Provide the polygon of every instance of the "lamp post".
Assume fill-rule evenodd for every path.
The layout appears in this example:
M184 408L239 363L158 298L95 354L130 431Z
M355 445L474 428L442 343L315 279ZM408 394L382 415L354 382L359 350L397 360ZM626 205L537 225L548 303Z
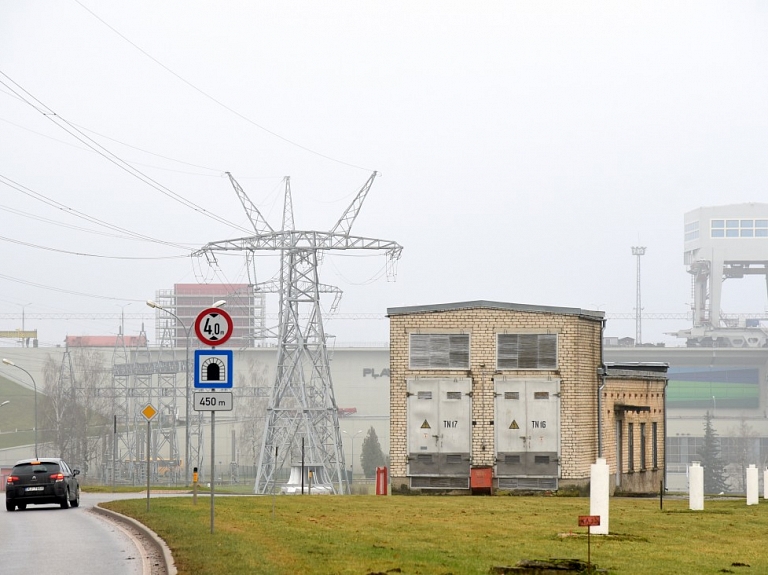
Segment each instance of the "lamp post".
M178 317L175 313L159 305L155 302L151 300L147 300L146 305L154 309L158 309L163 311L174 317L181 325L185 332L186 350L185 375L185 472L185 485L188 485L190 480L189 472L190 466L190 404L190 369L189 365L190 361L190 332L191 326L188 328L182 319Z
M346 431L342 432L347 435L351 438L351 466L350 464L351 471L350 484L353 483L354 469L354 441L358 435L364 431L359 429L355 434L350 434Z
M35 422L34 426L35 448L35 458L38 459L38 443L37 436L38 420L37 397L37 392L36 383L34 377L25 369L17 365L10 360L3 358L2 361L5 364L10 366L15 367L25 372L31 379L33 383L34 391L34 410Z
M146 305L154 309L158 309L167 313L176 319L181 325L185 333L186 348L185 379L185 485L188 485L190 481L190 350L191 332L192 324L188 327L182 319L173 312L151 300L147 300ZM220 307L226 304L226 300L219 300L210 307Z

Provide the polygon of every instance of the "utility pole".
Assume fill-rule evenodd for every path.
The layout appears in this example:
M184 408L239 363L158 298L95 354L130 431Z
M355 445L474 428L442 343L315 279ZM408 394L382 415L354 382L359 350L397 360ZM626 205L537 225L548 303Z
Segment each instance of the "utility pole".
M646 247L639 247L635 246L631 248L633 255L637 257L636 288L636 329L635 346L642 345L642 329L641 325L642 317L641 292L641 256L645 255Z

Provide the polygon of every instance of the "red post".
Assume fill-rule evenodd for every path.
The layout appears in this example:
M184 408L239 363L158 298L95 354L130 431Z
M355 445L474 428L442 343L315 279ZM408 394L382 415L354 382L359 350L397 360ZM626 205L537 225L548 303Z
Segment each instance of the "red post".
M387 469L386 467L376 467L376 495L387 495L388 486Z

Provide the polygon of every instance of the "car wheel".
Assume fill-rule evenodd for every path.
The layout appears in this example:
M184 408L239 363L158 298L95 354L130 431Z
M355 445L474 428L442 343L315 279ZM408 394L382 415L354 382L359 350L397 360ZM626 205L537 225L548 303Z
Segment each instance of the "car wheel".
M67 489L64 498L62 499L60 503L60 508L65 509L69 508L70 503L69 494L69 489Z
M80 501L80 492L79 485L76 489L75 499L71 500L70 499L70 503L71 507L75 508L79 507Z
M15 506L12 502L6 501L6 510L10 512L15 510Z
M18 504L17 506L20 511L22 511L26 509L27 505L28 504L24 503L22 504Z

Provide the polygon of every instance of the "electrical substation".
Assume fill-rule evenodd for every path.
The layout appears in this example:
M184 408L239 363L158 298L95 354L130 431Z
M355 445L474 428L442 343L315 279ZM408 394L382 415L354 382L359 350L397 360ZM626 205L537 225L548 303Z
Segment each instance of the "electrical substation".
M224 481L253 483L256 493L289 492L303 477L297 474L303 439L305 472L312 469L318 492L347 493L351 474L361 476L359 457L364 433L372 427L390 461L394 489L471 491L474 482L490 480L494 489L558 489L579 484L598 452L609 461L614 489L644 491L662 474L670 490L686 490L688 466L697 458L707 412L721 440L733 490L740 489L741 468L768 461L768 313L764 310L729 310L728 291L734 284L768 277L768 204L743 204L700 208L684 214L683 269L691 278L690 313L659 314L643 311L642 301L659 286L642 284L639 270L653 261L655 247L631 246L635 314L501 302L432 303L389 309L390 344L328 346L319 299L337 297L341 290L320 281L317 263L322 253L337 249L382 251L391 270L401 252L400 244L351 235L351 228L374 179L372 175L334 226L324 232L296 230L289 182L286 178L281 229L270 227L231 175L230 181L254 228L253 236L209 243L199 250L200 257L214 265L218 252L242 252L251 273L247 284L182 284L158 291L154 343L146 333L69 337L62 347L39 348L29 344L37 314L21 311L25 324L19 346L5 351L12 361L29 366L39 385L46 377L107 415L77 454L89 449L87 472L103 481L140 484L145 480L146 425L139 412L149 402L158 408L150 443L153 482L185 483L186 469L200 463L209 434L206 416L187 410L187 349L192 319L202 309L222 298L242 331L232 340L235 356L234 412L217 420L218 477ZM680 346L658 344L643 336L641 323L671 316L690 325L675 332ZM600 324L613 318L635 319L635 337L601 337ZM256 282L256 254L280 253L279 276ZM81 372L78 354L91 352L104 370L95 382ZM4 463L28 455L23 447L3 450ZM266 297L279 297L279 315L266 314ZM2 376L30 388L23 375L5 370ZM515 360L533 361L533 349L540 367L514 368ZM209 470L199 465L203 482ZM573 354L586 359L572 365Z

